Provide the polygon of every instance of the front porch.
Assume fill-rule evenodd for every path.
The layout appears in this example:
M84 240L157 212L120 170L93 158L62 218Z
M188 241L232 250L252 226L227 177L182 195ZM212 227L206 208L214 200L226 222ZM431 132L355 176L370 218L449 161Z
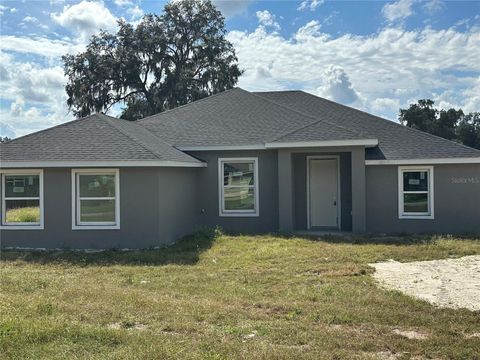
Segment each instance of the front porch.
M366 231L365 202L365 148L362 146L348 147L278 149L279 206L279 227L281 232L313 233L317 232L323 234L362 233Z

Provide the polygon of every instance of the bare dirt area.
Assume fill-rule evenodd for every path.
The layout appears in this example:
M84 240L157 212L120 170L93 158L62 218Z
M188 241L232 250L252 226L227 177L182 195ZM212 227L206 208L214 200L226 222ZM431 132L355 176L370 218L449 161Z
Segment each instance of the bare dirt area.
M387 288L401 291L406 294L429 302L439 307L458 308L466 308L473 311L480 311L480 254L453 259L449 259L403 263L391 260L387 262L368 264L376 269L373 276L378 282Z

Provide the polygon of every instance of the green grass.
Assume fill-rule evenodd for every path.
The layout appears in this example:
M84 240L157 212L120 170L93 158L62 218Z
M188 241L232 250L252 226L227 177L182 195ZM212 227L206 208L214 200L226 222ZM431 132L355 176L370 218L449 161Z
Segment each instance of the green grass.
M24 207L22 208L18 208L10 209L6 211L6 222L11 223L17 223L40 222L40 207Z
M0 357L6 359L211 359L253 358L372 359L395 353L401 359L417 358L472 359L478 357L480 338L467 336L480 330L480 314L464 310L438 309L425 302L377 287L369 274L373 271L367 263L390 259L404 261L446 258L480 253L480 239L415 237L393 238L326 238L321 241L270 236L229 236L204 233L189 237L171 247L158 250L125 252L109 251L98 253L68 252L25 252L3 251L2 258L0 304ZM417 331L428 334L428 339L411 340L393 333L394 328Z

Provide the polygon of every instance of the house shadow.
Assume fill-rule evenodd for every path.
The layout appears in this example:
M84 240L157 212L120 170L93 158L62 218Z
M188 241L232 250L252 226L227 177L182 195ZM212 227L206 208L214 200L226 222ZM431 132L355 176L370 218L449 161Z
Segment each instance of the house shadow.
M177 242L171 245L158 248L135 250L120 250L116 249L100 250L54 250L50 251L46 250L2 250L0 254L1 262L18 260L38 264L62 264L80 266L108 266L123 265L158 266L171 264L186 265L195 265L199 260L201 253L208 250L213 244L217 236L216 230L212 229L206 229L182 238Z

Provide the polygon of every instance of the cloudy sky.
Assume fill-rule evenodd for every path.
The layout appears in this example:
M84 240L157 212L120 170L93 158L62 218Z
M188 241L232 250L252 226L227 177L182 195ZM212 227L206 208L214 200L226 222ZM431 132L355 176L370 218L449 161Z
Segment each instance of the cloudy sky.
M230 1L214 0L227 19L228 39L235 45L241 66L245 71L238 85L248 90L269 90L300 89L395 120L399 109L421 98L433 98L440 107L460 107L467 111L480 111L480 1L408 0L381 2L305 0L297 1ZM88 1L66 1L62 0L24 1L0 1L0 135L12 137L19 136L70 120L72 116L67 110L61 54L81 52L90 36L100 29L115 31L117 18L122 18L135 23L146 13L161 13L165 2L138 0Z

